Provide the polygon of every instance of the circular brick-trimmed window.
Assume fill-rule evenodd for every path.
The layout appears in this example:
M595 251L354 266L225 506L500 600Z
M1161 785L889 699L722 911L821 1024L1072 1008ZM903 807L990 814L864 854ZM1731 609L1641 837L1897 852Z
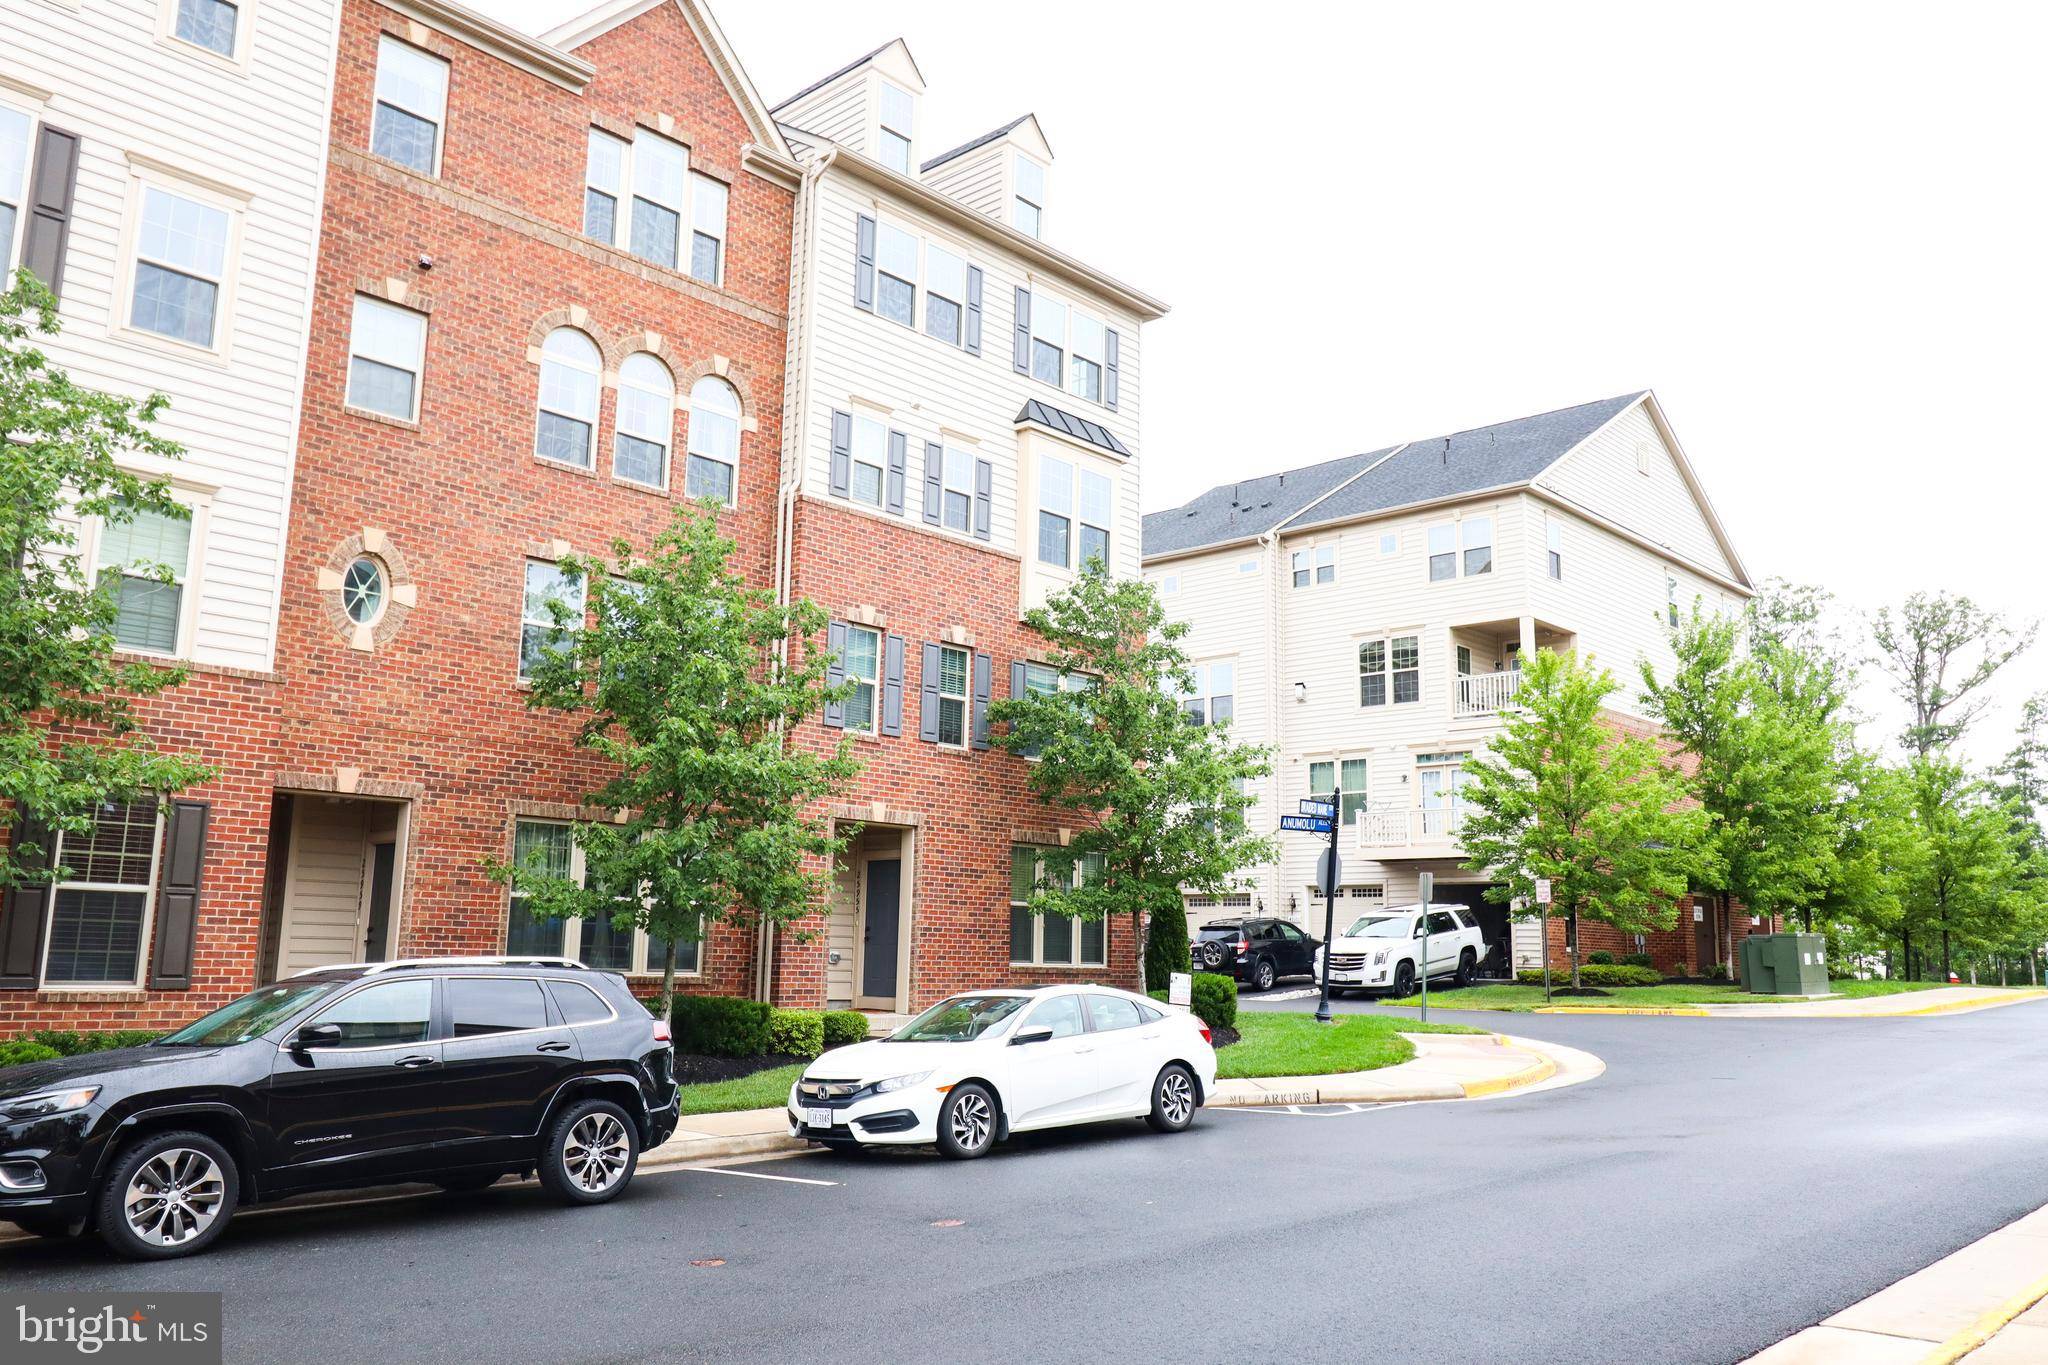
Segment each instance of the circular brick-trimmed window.
M343 610L353 623L359 626L374 626L381 617L389 600L389 593L384 565L375 557L365 555L354 560L344 573L341 587Z
M373 651L396 636L417 601L418 590L405 557L389 538L376 530L364 529L335 546L319 573L319 588L330 627L354 648Z

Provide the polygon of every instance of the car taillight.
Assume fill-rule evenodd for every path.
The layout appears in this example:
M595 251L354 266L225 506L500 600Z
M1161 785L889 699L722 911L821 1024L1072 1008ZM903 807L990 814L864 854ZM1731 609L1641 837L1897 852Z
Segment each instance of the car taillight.
M1198 1022L1198 1026L1205 1043L1209 1043L1213 1045L1213 1037L1211 1029L1205 1022Z
M656 1042L666 1044L671 1043L671 1029L669 1021L662 1019L653 1021L653 1037Z
M1248 940L1240 939L1235 945L1235 951L1240 954L1245 953L1249 948Z

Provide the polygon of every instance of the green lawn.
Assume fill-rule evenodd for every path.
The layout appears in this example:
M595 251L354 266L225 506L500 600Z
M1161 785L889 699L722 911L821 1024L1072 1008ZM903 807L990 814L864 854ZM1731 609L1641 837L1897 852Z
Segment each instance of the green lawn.
M731 1080L680 1086L681 1113L685 1115L776 1107L783 1107L787 1101L790 1088L801 1074L804 1063L795 1063L764 1070Z
M1218 1077L1224 1079L1340 1073L1369 1070L1405 1062L1414 1056L1414 1046L1399 1036L1399 1032L1473 1033L1482 1031L1464 1026L1430 1024L1424 1027L1406 1018L1355 1014L1340 1014L1332 1024L1319 1024L1310 1013L1242 1012L1237 1017L1241 1041L1218 1050Z
M1554 1004L1590 1008L1663 1007L1708 1004L1788 1004L1787 997L1753 995L1735 985L1663 985L1642 987L1610 987L1606 997L1558 997ZM1543 987L1530 985L1481 985L1458 989L1431 989L1431 1008L1527 1012L1545 1004ZM1858 998L1937 988L1939 983L1878 980L1832 982L1833 990L1841 997ZM1385 1003L1411 1008L1420 1007L1419 995Z

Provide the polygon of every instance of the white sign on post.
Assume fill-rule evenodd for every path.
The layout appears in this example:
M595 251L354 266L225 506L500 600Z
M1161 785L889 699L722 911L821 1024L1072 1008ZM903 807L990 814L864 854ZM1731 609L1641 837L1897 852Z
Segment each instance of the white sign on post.
M1168 1003L1176 1006L1187 1007L1191 1006L1191 973L1175 972L1169 975Z
M1552 903L1552 885L1549 878L1538 878L1535 882L1535 900L1538 904L1547 905Z

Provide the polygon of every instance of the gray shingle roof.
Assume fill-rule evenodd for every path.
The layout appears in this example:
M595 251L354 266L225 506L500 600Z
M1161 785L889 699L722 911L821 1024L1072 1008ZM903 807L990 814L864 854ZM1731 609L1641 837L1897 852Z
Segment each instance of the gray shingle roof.
M1027 401L1015 420L1020 423L1030 420L1127 459L1132 453L1114 434L1099 424L1044 403L1034 398Z
M921 172L930 170L936 166L1003 137L1032 116L1028 113L922 163L920 167Z
M1287 520L1389 452L1385 450L1345 457L1295 470L1217 486L1179 508L1147 514L1143 520L1143 553L1147 556L1185 551L1262 534Z
M777 112L798 100L868 62L900 39L893 38L878 47L818 79L771 107L770 113Z
M1303 526L1339 521L1401 506L1528 482L1645 393L1634 393L1443 436L1430 437L1380 451L1213 489L1180 508L1144 517L1143 555L1179 553L1264 532L1284 523Z

